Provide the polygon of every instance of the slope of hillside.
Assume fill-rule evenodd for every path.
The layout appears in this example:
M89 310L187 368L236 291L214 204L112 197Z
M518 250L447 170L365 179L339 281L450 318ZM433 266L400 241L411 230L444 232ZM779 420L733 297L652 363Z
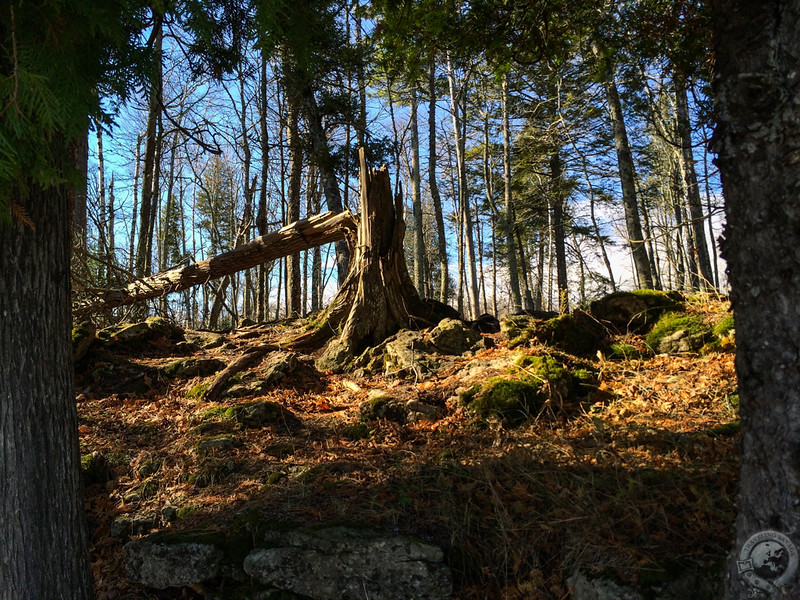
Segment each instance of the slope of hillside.
M220 579L182 590L145 590L125 579L122 548L126 541L155 531L209 528L223 532L247 514L269 523L305 526L346 523L410 535L442 547L453 575L455 598L569 598L568 578L580 569L644 589L689 572L713 580L727 554L735 512L737 404L731 332L723 331L699 352L652 355L641 335L625 333L596 353L577 357L544 342L543 328L528 335L485 334L475 354L434 356L418 369L358 370L341 376L316 371L311 357L278 349L283 339L306 324L298 321L249 327L220 334L182 332L164 323L139 327L139 336L117 330L105 334L76 365L78 403L97 598L171 598L218 593L231 585ZM487 382L522 382L538 401L526 404L523 419L467 403L490 395ZM264 348L264 357L230 378L216 402L202 398L222 370L254 348ZM688 302L687 311L709 326L722 322L727 303L706 299ZM521 388L505 383L495 388L513 396Z

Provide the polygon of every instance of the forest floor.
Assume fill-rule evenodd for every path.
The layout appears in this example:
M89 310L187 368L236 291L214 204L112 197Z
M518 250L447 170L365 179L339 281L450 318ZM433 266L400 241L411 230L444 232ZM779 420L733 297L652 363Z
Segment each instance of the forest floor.
M680 571L720 572L732 539L738 467L736 449L738 422L733 352L610 361L599 355L591 360L599 381L591 403L547 408L521 427L511 428L475 416L453 399L466 365L515 353L562 355L539 343L510 351L498 333L495 346L418 383L391 378L322 374L306 367L258 396L288 408L300 419L291 427L244 428L233 423L208 424L207 410L242 402L242 398L212 403L186 396L203 378L173 379L155 375L177 357L174 344L165 341L136 352L101 352L76 373L82 454L102 452L112 469L110 481L87 486L93 572L98 600L194 597L195 590L146 591L128 582L124 570L119 520L143 518L144 529L222 527L247 511L258 511L265 519L308 526L333 522L365 524L382 531L412 535L443 547L454 578L455 598L564 599L570 594L566 580L577 567L610 574L622 582L658 580ZM381 420L360 427L359 405L376 388L440 407L441 419L404 424ZM276 324L225 333L226 345L194 354L232 362L251 344L279 342L296 323ZM197 439L208 434L233 434L236 444L215 451L198 452ZM691 302L690 310L712 320L729 309L723 301ZM95 385L87 372L114 373ZM172 523L166 524L164 507L174 507ZM128 383L133 377L143 384L133 391Z

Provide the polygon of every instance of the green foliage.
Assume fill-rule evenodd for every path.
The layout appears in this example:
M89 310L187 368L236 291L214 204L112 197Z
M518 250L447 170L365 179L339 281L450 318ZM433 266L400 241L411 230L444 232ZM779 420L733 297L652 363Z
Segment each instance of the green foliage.
M73 144L87 135L90 115L101 116L101 99L116 96L124 97L147 69L153 56L141 43L140 34L145 28L145 4L134 0L98 3L91 0L75 0L68 2L52 2L43 6L28 2L4 3L0 10L0 218L8 219L16 200L29 194L32 186L47 188L65 183L83 185L78 172L71 167L70 150Z
M233 166L224 158L215 156L210 159L206 169L201 179L201 190L197 197L197 212L200 218L196 225L208 234L210 242L210 253L214 255L233 249L235 243L236 229L235 213L236 209L236 198Z

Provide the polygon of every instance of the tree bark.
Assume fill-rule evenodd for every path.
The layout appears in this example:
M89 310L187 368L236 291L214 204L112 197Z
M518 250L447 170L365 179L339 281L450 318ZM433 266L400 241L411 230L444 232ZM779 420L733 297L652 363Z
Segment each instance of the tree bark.
M511 148L510 121L508 107L508 93L507 76L504 76L502 84L503 149L504 196L505 210L502 220L504 230L506 234L507 248L507 257L509 273L509 282L511 295L509 309L511 313L518 313L522 307L522 298L519 280L519 269L517 257L517 250L513 234L514 212L512 191Z
M797 162L800 151L800 89L797 76L800 71L800 3L769 0L758 3L741 0L724 2L717 0L711 3L716 59L714 89L717 126L715 142L726 202L727 229L724 252L728 261L736 328L737 353L736 358L742 428L740 442L740 488L737 501L736 542L729 556L725 589L725 599L776 596L796 599L800 594L797 573L778 591L756 589L759 583L739 561L748 559L746 543L754 534L767 530L784 534L797 546L800 542L800 463L797 452L800 445L800 340L798 256L800 245L800 213L797 202L800 177Z
M346 239L349 232L353 232L356 227L353 217L349 212L337 213L327 212L320 215L290 224L277 231L258 238L233 250L182 268L177 268L136 281L121 289L99 291L95 301L78 307L74 312L74 317L81 317L85 315L183 290L275 259L319 245Z
M358 240L352 259L352 267L347 278L321 320L320 336L328 336L342 325L342 334L330 342L317 362L317 368L339 372L345 369L350 360L367 347L378 344L402 328L416 325L424 311L422 303L408 273L403 244L405 225L403 219L404 206L401 195L393 200L388 170L384 167L377 170L367 169L364 149L360 149L361 173L361 217L358 229Z
M61 187L43 191L31 183L30 193L16 197L32 222L32 227L17 221L0 223L0 400L0 595L3 599L88 600L92 595L75 404L70 335L70 227L71 193Z

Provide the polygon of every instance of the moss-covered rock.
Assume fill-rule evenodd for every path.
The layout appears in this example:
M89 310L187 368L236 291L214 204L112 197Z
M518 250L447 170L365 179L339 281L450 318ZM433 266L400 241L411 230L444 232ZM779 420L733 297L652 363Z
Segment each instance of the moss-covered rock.
M532 416L538 415L547 399L540 393L541 383L529 379L522 380L499 377L494 377L481 384L476 385L460 395L460 400L464 405L484 418L491 417L499 418L505 424L512 427L519 426Z
M727 314L718 321L717 321L712 330L714 334L719 338L730 338L734 337L735 327L734 318L733 314Z
M594 356L598 350L604 349L608 341L608 331L595 318L582 311L577 310L572 313L563 315L536 325L534 329L534 334L539 340L567 353L579 356Z
M501 336L507 340L513 340L518 337L526 330L531 331L533 322L533 318L526 314L506 314L500 321L500 330Z
M84 357L94 341L96 337L96 328L93 323L89 321L85 321L74 326L72 330L72 343L73 361L76 362Z
M613 342L607 347L606 358L612 360L637 360L642 358L646 355L637 347L627 343L617 341L619 342Z
M218 418L235 421L245 427L258 428L273 424L292 424L297 421L297 417L290 411L276 402L268 401L255 401L242 403L227 407L220 407L208 410L204 415L205 419Z
M198 376L203 377L212 375L226 366L225 362L216 358L187 358L177 360L171 363L164 368L164 373L170 377L178 377L189 378Z
M366 422L382 419L400 423L405 423L407 418L407 411L402 403L388 395L379 391L371 394L369 398L359 404L361 419Z
M609 324L622 331L645 333L654 325L665 312L678 311L683 310L684 305L682 296L674 291L668 293L652 290L638 290L627 292L616 292L590 303L590 314L596 319Z
M124 501L129 504L152 498L157 495L159 488L159 483L154 479L148 479L135 487L125 494Z
M661 317L656 325L646 338L646 343L655 352L661 354L674 354L692 352L697 352L712 336L711 330L699 317L682 313L667 313Z
M110 464L105 455L96 451L89 454L83 455L81 459L81 465L84 483L85 486L98 485L102 485L114 479L113 471Z
M471 350L482 338L481 334L464 324L462 321L454 319L443 319L439 323L430 333L427 341L435 347L435 349L444 354L453 355L460 355Z
M206 391L210 386L210 382L204 382L194 385L186 394L186 398L193 399L198 399L202 398Z
M219 347L225 343L226 339L224 335L219 333L207 331L186 331L184 334L187 342L192 343L203 349L211 349Z
M236 437L227 433L218 435L206 437L198 441L195 445L195 450L200 454L204 454L224 451L233 449L236 444Z

